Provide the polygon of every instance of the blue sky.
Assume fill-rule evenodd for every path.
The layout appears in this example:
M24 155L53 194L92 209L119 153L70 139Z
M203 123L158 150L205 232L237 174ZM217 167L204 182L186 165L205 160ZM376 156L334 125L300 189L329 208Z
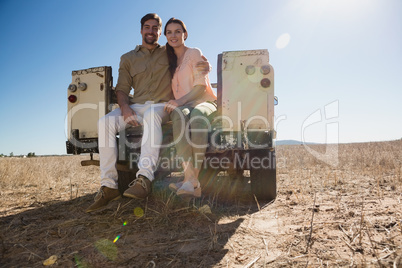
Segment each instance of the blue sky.
M277 0L221 1L110 1L98 0L76 1L40 0L36 1L0 0L0 31L2 35L0 46L0 127L0 153L17 155L34 152L38 155L51 154L65 154L65 120L67 112L67 88L71 80L71 71L99 66L112 66L115 83L120 56L141 42L139 19L148 12L157 12L165 22L171 17L180 18L186 23L189 33L186 45L200 48L212 64L211 81L216 81L217 55L224 51L258 49L269 49L270 61L275 70L275 94L279 99L279 104L275 109L277 136L279 140L290 139L321 142L338 142L343 143L391 140L402 138L402 75L402 2L398 0ZM162 36L159 43L165 44L166 38Z

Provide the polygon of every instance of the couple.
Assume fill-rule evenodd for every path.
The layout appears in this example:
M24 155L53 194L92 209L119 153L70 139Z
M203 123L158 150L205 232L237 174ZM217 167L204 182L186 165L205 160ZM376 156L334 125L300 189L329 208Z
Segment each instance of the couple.
M162 32L162 20L157 14L151 13L144 16L141 20L141 26L142 44L121 57L119 69L119 75L116 87L117 102L120 108L114 110L100 119L98 124L101 179L101 188L95 197L95 201L85 212L90 212L103 208L111 201L120 198L120 194L118 190L118 176L116 165L118 155L116 139L116 133L129 126L144 125L140 156L138 163L138 171L135 178L123 195L132 198L143 199L147 197L150 192L160 148L162 141L162 123L172 120L173 126L173 133L177 154L181 158L184 171L184 178L182 182L169 184L169 188L180 196L201 197L201 189L198 179L198 175L205 155L207 140L207 131L211 117L216 111L216 97L212 90L208 76L210 66L199 49L186 47L185 42L188 35L185 24L180 20L172 18L165 24L164 33L167 39L167 46L159 46L158 40ZM134 91L133 97L130 101L129 94L133 87Z

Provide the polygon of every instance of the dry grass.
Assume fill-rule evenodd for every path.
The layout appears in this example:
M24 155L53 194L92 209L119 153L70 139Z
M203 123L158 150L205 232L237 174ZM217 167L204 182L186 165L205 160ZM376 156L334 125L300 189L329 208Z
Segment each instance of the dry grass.
M80 167L80 161L88 158L88 156L60 156L58 157L11 158L0 158L0 213L7 211L18 209L17 206L22 208L28 205L50 202L70 200L77 197L93 193L98 188L99 178L99 169L96 167Z
M303 146L282 146L278 148L278 155L283 158L284 168L279 168L280 185L285 185L289 189L283 192L286 196L283 205L297 214L305 214L295 217L295 228L287 228L292 233L289 237L287 255L284 259L288 264L299 265L304 262L319 266L396 266L401 265L402 245L401 229L402 209L401 201L402 195L402 141L383 142L339 145L339 163L337 167L332 167L318 160L310 154L303 153ZM320 145L311 146L315 151L326 152L324 146ZM314 222L310 218L315 211ZM283 210L285 215L289 214L289 210Z
M264 204L251 198L251 202L239 202L239 193L233 197L233 202L220 202L219 195L194 202L182 202L165 190L166 183L156 183L153 196L145 201L122 199L110 205L106 210L89 215L84 213L99 185L99 171L97 167L81 167L79 161L89 156L18 158L0 158L0 267L43 267L42 262L53 254L58 257L54 266L103 267L159 267L278 267L289 266L302 267L341 266L362 267L366 266L397 267L402 266L402 141L385 142L338 145L339 162L336 167L326 164L309 154L303 146L281 146L277 147L278 199L272 204ZM315 145L310 148L325 154L325 146ZM200 208L205 205L212 209L211 215Z

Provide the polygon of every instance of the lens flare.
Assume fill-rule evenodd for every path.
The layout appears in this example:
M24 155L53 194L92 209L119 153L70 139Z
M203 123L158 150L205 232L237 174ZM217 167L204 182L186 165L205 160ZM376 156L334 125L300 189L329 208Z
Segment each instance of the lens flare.
M116 243L119 239L121 236L119 235L114 239L113 243Z
M111 241L107 239L102 239L95 242L95 248L105 257L110 260L114 260L113 261L117 259L117 254L118 250L116 245Z
M139 218L143 217L144 216L144 212L142 208L138 207L137 206L134 210L134 215Z
M127 221L124 221L123 226L126 226L127 225Z
M280 36L279 37L276 42L276 46L278 49L282 49L286 47L286 45L287 47L290 41L290 35L287 33L285 33Z

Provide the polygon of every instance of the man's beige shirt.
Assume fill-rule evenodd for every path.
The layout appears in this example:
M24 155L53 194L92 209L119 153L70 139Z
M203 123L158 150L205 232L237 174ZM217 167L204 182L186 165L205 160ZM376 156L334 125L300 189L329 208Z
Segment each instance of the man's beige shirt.
M139 44L135 49L121 56L118 79L116 87L116 91L122 91L129 95L132 87L134 91L132 103L144 103L147 101L154 101L155 103L164 102L174 99L171 88L171 77L168 68L169 66L165 46L158 45L152 52Z

